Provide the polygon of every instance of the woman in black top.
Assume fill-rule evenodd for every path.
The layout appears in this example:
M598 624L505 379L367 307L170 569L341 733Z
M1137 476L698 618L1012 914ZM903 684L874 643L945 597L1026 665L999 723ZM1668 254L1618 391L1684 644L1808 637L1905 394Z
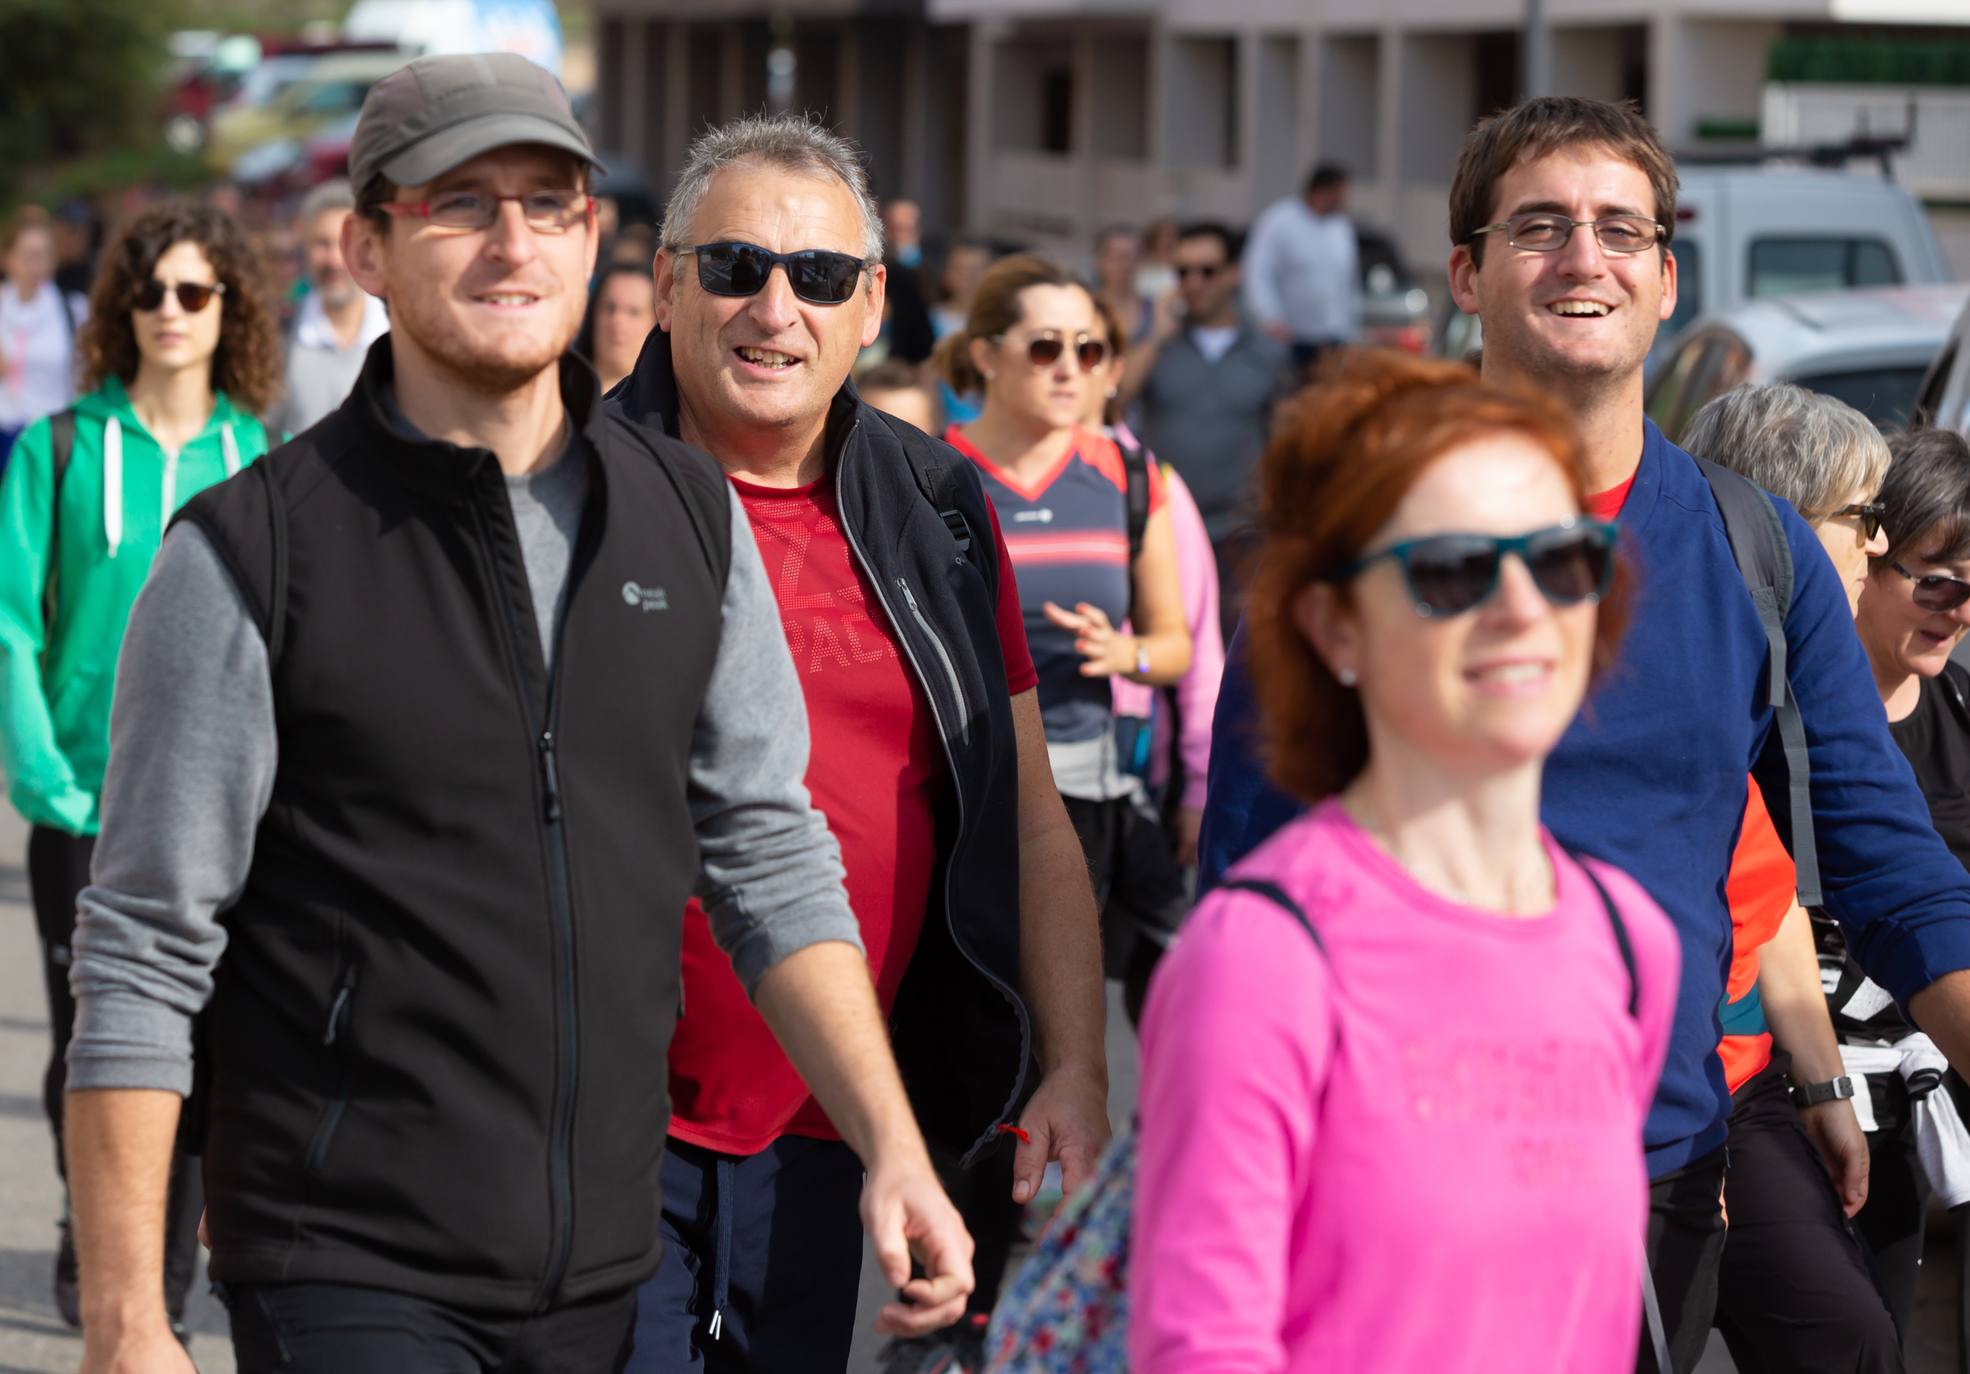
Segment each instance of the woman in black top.
M1858 603L1855 621L1896 741L1913 770L1937 831L1961 861L1970 867L1970 675L1950 658L1970 622L1970 443L1953 431L1918 430L1890 436L1891 466L1876 501L1889 542L1886 553L1874 558ZM1910 1090L1916 1081L1893 1072L1868 1074L1866 1088L1877 1127L1868 1133L1873 1156L1868 1202L1853 1220L1873 1251L1877 1280L1900 1329L1908 1330L1922 1247L1927 1185L1913 1146ZM1831 919L1816 911L1813 923L1834 1024L1844 1042L1892 1046L1914 1032L1899 1008L1846 957L1844 941Z

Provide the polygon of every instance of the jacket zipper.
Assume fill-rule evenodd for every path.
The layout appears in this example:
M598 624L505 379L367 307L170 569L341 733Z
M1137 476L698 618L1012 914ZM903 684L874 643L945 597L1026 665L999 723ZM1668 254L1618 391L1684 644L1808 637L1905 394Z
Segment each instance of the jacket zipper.
M346 965L337 980L326 1021L322 1044L332 1048L343 1042L344 1048L336 1055L340 1066L340 1080L336 1097L331 1103L316 1131L305 1162L306 1171L312 1175L320 1172L351 1097L346 1045L346 1035L352 1000L359 977L359 966L351 963Z
M535 750L542 786L541 833L546 864L556 955L562 972L556 990L559 1051L549 1150L551 1240L543 1279L535 1295L535 1311L547 1310L570 1268L573 1238L572 1173L573 1099L579 1064L578 1023L575 996L573 900L564 826L564 812L554 734L560 676L560 654L547 669L548 691L544 723L535 722L519 660L520 637L510 596L497 596L505 624L510 669ZM497 568L484 527L484 513L474 504L483 550L490 567ZM571 556L566 601L571 603L577 562Z
M963 845L968 831L968 816L957 758L923 664L906 635L900 633L900 621L849 517L846 502L838 502L841 514L839 524L853 554L891 625L898 628L897 638L910 667L925 691L945 758L957 812L957 826L951 847L953 853ZM1003 996L1021 1020L1022 1062L1016 1077L1023 1082L1025 1075L1024 1057L1031 1052L1017 994L976 957L958 934L955 917L954 864L943 863L943 893L945 926L962 957ZM936 646L955 689L957 684L956 670L941 642L911 597L908 604L917 622ZM960 1167L969 1167L981 1149L997 1142L997 1122L993 1122L966 1153ZM853 421L843 445L844 455L860 424L859 418ZM905 580L899 577L896 584L909 596ZM961 736L968 744L970 735L966 730ZM961 709L964 699L960 689L958 698Z
M899 576L894 583L902 593L909 611L935 650L960 710L959 727L961 741L968 747L970 743L969 717L965 713L967 702L961 680L945 644L920 610L906 579Z

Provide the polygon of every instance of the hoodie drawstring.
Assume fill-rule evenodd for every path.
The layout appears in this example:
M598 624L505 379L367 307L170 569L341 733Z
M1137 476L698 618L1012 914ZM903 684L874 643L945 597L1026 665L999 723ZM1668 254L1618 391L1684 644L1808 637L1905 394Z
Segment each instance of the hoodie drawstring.
M228 421L222 426L221 437L224 467L228 477L235 475L239 472L242 465L238 446L235 436L232 422Z
M712 1313L707 1332L710 1339L717 1340L722 1332L724 1311L729 1301L729 1274L732 1238L732 1217L736 1162L721 1155L715 1162L715 1185L716 1235L712 1284Z
M113 415L106 419L104 437L104 500L103 513L104 531L109 557L114 559L120 546L123 532L123 458L122 431L119 419Z

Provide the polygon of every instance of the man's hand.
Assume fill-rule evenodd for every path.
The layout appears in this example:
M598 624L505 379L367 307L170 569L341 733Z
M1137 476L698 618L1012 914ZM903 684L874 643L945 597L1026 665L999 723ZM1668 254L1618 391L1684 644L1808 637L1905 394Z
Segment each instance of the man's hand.
M1870 1160L1867 1142L1850 1100L1832 1100L1798 1110L1801 1123L1814 1144L1847 1216L1852 1218L1866 1202L1869 1182Z
M900 1292L901 1301L884 1304L875 1323L878 1333L900 1336L922 1335L956 1323L964 1314L967 1299L976 1285L971 1262L975 1245L924 1157L900 1163L879 1159L868 1171L861 1202L862 1218L886 1278ZM923 1266L925 1277L911 1278L913 1256Z
M1063 1195L1071 1196L1090 1175L1110 1136L1106 1107L1107 1086L1105 1070L1063 1066L1045 1075L1018 1122L1025 1136L1016 1148L1012 1200L1022 1204L1031 1200L1038 1191L1048 1161L1058 1161L1061 1167Z
M1175 855L1179 867L1187 868L1197 865L1203 815L1203 808L1183 807L1176 812L1174 841Z
M196 1368L183 1345L171 1331L160 1294L154 1317L120 1329L115 1323L91 1322L84 1327L84 1351L78 1374L196 1374Z

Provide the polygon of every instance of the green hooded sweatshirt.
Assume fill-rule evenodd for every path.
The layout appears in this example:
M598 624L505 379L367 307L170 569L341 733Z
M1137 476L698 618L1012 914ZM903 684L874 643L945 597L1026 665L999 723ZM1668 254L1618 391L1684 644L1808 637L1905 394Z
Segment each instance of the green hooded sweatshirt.
M14 551L0 565L0 757L15 808L31 823L83 835L96 834L116 666L127 619L172 513L192 496L267 452L269 436L259 420L240 411L221 393L206 427L176 454L168 454L136 418L123 384L113 378L76 402L75 440L55 506L49 422L41 419L22 432L0 481L0 546ZM47 599L52 513L59 518L52 610Z

